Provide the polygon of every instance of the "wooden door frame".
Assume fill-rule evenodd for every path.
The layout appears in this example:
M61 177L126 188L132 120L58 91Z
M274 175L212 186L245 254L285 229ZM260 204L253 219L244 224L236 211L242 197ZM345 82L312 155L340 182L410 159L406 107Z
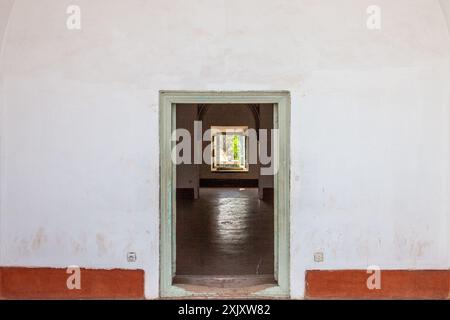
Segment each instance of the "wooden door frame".
M176 104L274 104L274 128L278 129L279 142L276 149L278 156L278 171L274 178L274 216L275 220L274 235L274 254L275 258L274 273L277 285L248 294L249 297L273 297L286 298L290 296L290 93L286 91L241 91L237 92L225 91L160 91L159 98L159 116L160 174L160 267L159 284L161 297L182 297L211 296L210 292L189 291L173 284L172 280L174 275L176 243L175 239L176 199L176 171L171 159L171 151L174 145L172 138L172 131L176 128L175 117Z

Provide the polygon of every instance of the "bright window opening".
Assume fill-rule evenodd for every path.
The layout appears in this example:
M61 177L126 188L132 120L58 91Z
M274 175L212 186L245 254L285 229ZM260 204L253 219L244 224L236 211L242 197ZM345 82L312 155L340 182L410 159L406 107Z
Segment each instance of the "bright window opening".
M211 127L212 143L212 152L211 171L244 172L248 171L248 163L247 158L248 151L247 144L247 127L215 127Z

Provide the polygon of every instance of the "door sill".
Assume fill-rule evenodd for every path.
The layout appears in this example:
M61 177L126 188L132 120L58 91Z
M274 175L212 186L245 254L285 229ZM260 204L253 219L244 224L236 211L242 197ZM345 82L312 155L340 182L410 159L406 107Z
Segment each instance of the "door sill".
M234 288L244 288L264 285L273 286L277 284L272 274L268 274L266 275L176 275L173 280L173 284L178 286L180 285L199 286L201 287L233 289Z

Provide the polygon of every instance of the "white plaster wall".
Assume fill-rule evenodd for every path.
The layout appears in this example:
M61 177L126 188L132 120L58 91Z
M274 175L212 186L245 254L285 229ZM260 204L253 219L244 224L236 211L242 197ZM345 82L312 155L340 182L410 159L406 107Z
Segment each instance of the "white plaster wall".
M3 192L5 188L6 184L6 179L3 179L4 172L3 167L5 153L3 150L4 148L5 134L2 129L4 125L5 117L4 109L5 111L4 103L5 97L3 83L3 74L0 70L0 266L2 261L2 243L1 239L2 221L2 214L4 202L3 199ZM13 6L14 0L7 1L0 1L0 64L3 51L6 32L8 26L10 14L12 10Z
M447 26L449 38L450 38L450 0L440 0L441 9L442 9ZM448 260L447 264L450 270L450 201L447 201L447 224L448 222L447 234ZM447 113L447 132L450 142L450 76L447 79L447 106L448 104ZM450 169L447 165L447 180L446 184L447 194L447 199L450 199ZM449 159L450 151L450 143L447 146L447 159ZM449 58L448 69L448 74L450 75L450 60ZM449 296L450 298L450 291Z
M260 105L260 129L266 129L270 130L274 128L273 105ZM263 188L274 188L274 175L260 175L258 184L259 186L259 190L260 198L263 194ZM272 155L272 150L271 146L272 144L271 134L267 134L267 154ZM261 167L270 167L270 163L266 165L261 165Z
M207 90L290 90L292 95L291 240L291 290L294 298L303 297L305 269L354 269L376 264L383 268L448 268L449 190L449 64L450 42L444 12L448 14L449 0L377 0L382 10L382 30L373 32L366 28L366 8L374 2L366 0L226 0L218 1L64 0L16 1L5 35L5 23L12 1L0 0L0 36L4 34L0 60L1 97L0 192L0 264L23 266L66 266L70 264L99 268L144 268L146 272L146 296L152 298L158 295L159 228L158 193L158 89ZM66 6L77 3L82 9L82 31L69 31L65 28ZM130 265L126 260L126 251L137 251L138 261ZM313 251L324 251L325 261L319 264L313 262Z
M183 188L194 189L194 196L198 197L199 179L199 170L198 166L193 164L194 162L194 122L197 118L197 113L198 109L197 105L193 104L185 104L181 105L177 105L176 112L176 129L184 129L189 131L191 138L190 144L191 146L191 152L190 156L191 164L184 164L184 163L177 165L176 170L176 188Z

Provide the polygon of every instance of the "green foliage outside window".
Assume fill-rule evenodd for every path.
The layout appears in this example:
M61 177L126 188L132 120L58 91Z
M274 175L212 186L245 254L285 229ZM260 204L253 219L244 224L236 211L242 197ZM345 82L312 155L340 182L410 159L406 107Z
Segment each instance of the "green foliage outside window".
M233 144L233 156L234 160L239 160L240 158L240 145L239 136L234 134L232 142Z

